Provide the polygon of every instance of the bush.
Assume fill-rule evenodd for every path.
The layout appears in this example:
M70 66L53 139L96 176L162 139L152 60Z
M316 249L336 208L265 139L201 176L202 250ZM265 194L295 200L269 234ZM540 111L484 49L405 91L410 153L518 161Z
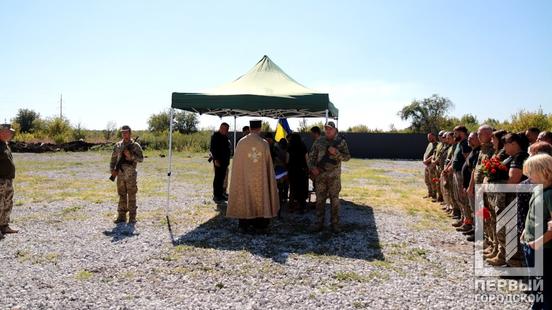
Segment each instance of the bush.
M520 110L517 114L512 115L510 123L505 126L507 130L515 132L519 132L524 131L531 127L536 127L542 130L548 130L552 129L552 123L551 119L552 115L546 115L541 108L535 112L531 112L524 110Z
M212 132L208 131L201 131L191 134L182 134L178 132L173 132L173 150L189 152L207 152L209 149ZM160 133L143 132L140 138L141 144L145 144L149 148L159 150L164 150L168 149L168 131Z
M80 122L72 131L72 139L75 140L84 140L86 137L85 130L82 128Z
M53 139L55 143L59 144L71 140L72 132L73 131L69 122L66 118L56 117L55 118L49 119L46 124L48 136Z

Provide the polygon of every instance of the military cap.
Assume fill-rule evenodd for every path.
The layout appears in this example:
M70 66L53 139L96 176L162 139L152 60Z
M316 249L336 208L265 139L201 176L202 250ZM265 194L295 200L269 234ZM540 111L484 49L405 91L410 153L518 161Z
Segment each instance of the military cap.
M332 121L328 121L325 125L325 127L330 127L336 129L337 129L335 123Z
M263 121L255 119L257 120L251 120L250 123L250 128L253 129L261 128L262 124L262 122Z
M0 130L10 130L11 132L15 132L15 131L11 126L11 124L0 124Z

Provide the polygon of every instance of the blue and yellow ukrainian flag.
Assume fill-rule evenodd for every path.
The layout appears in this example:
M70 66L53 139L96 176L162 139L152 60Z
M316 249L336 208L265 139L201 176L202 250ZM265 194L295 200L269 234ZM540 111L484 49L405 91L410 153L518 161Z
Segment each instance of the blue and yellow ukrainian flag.
M275 141L278 142L283 138L285 139L289 133L290 134L292 132L290 128L286 118L279 118L278 121L276 128L275 135Z

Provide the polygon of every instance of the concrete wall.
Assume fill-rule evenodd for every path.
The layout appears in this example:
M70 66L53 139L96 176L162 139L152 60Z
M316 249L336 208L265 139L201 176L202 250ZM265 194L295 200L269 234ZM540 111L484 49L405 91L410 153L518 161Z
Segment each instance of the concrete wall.
M408 159L421 160L428 142L425 134L407 134L385 133L348 133L340 133L347 141L352 157L357 158L380 159ZM302 134L303 139L309 149L313 141L309 134ZM241 133L238 133L238 138L241 137ZM232 132L229 136L233 137Z
M406 134L384 133L340 133L347 141L352 157L357 158L382 159L421 159L427 145L427 138L425 134ZM309 146L312 143L310 137L303 136L304 140Z

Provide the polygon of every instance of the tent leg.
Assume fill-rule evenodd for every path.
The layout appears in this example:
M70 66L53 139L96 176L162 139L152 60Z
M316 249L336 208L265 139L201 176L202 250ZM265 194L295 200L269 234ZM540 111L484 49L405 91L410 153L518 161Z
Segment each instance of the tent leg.
M327 124L329 115L329 111L327 108L325 111L325 124Z
M234 151L234 153L236 148L237 134L236 121L237 117L238 116L234 115L234 139L233 143Z
M172 168L172 142L173 124L174 110L172 107L170 110L169 122L170 122L169 129L169 133L168 156L168 169L167 178L168 176L167 183L167 200L166 204L165 213L171 241L174 245L174 237L170 223L169 217L170 201L170 191Z

